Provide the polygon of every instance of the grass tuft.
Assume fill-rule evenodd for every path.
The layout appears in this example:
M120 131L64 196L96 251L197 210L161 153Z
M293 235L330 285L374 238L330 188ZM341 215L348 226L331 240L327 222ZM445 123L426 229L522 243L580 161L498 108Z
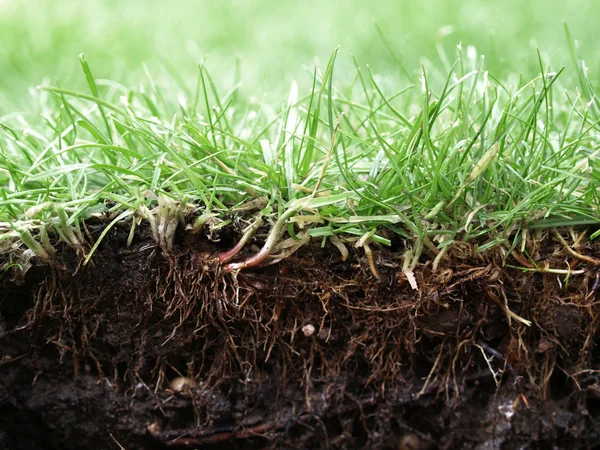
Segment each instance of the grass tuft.
M484 58L459 48L458 58L447 73L424 64L420 83L390 90L382 77L356 64L356 77L352 83L335 83L336 48L323 73L315 69L309 91L303 94L295 81L282 108L241 95L235 88L223 95L203 64L199 64L196 89L184 88L189 97L153 80L136 90L96 80L84 55L79 57L90 94L48 85L38 87L39 116L6 115L0 119L0 223L20 222L18 235L37 254L43 250L28 233L40 222L48 224L61 240L85 253L87 263L109 228L119 222L149 221L158 244L166 251L172 250L175 228L192 216L199 216L194 227L223 226L242 204L261 201L260 213L247 225L241 247L264 221L273 224L263 250L246 261L227 265L229 271L262 263L275 250L285 231L293 239L331 241L344 253L346 242L363 248L372 264L372 244L390 246L395 235L411 241L412 270L424 248L442 258L454 242L470 242L483 252L502 245L509 251L523 245L528 230L581 225L597 225L600 221L598 188L600 180L598 100L584 64L571 46L576 76L566 70L552 71L538 52L539 75L530 80L504 81L485 70ZM92 216L108 217L108 227L86 253L81 224ZM221 263L229 262L242 247L220 255ZM0 239L14 239L13 229L4 225ZM378 277L374 262L370 270Z

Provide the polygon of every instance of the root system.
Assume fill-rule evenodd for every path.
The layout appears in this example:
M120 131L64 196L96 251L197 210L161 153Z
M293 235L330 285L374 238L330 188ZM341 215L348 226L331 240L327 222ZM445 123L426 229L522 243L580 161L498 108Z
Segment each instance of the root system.
M309 243L267 267L252 268L251 244L264 246L264 234L248 228L244 247L230 229L224 229L217 244L198 233L177 231L174 241L158 247L149 229L138 227L133 238L126 227L111 228L87 266L81 266L81 256L69 245L57 249L51 263L36 259L22 281L5 271L0 294L0 449L94 449L233 448L430 449L594 448L600 444L600 363L598 345L598 245L580 242L572 249L565 234L542 233L527 251L532 257L500 250L478 253L472 244L456 244L440 258L424 253L413 271L404 270L405 242L394 241L391 250L373 245L343 253L337 247ZM98 237L103 224L88 223L89 234Z

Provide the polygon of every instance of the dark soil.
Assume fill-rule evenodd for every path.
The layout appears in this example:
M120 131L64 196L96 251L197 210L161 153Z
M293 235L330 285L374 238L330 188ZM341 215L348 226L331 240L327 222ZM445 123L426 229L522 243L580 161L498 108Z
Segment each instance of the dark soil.
M491 252L481 255L468 246L457 246L433 272L433 255L425 254L415 273L420 290L413 290L402 272L404 242L395 242L392 249L373 249L381 281L374 279L362 250L343 262L337 249L311 244L276 265L225 275L214 262L216 255L236 243L231 231L225 231L216 244L203 235L178 232L175 249L168 255L158 249L146 231L138 233L131 247L125 248L129 229L111 229L89 265L81 266L81 257L69 248L59 248L52 266L37 260L20 284L8 270L0 282L0 449L262 449L503 449L600 448L600 353L597 330L600 311L597 294L599 272L591 259L581 259L566 251L549 233L540 236L531 252L541 267L584 269L584 274L569 276L509 269L506 264L521 265L523 256ZM587 244L577 249L581 255L599 255L598 248ZM90 234L96 239L103 224L89 223ZM510 316L507 308L520 318L531 321L531 327Z

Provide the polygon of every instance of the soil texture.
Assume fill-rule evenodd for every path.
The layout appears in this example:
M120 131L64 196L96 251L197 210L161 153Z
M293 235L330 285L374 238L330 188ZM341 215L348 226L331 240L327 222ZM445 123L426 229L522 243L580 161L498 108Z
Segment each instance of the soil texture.
M227 228L218 237L178 230L172 251L162 252L142 226L128 248L129 228L116 226L108 233L87 266L75 249L58 246L52 265L36 260L23 277L7 269L0 280L0 449L269 449L397 449L401 450L452 449L600 449L600 350L598 346L598 245L581 243L570 249L552 232L539 233L526 257L517 250L477 253L475 245L458 243L434 266L435 254L424 253L413 274L403 270L405 242L395 239L392 248L372 248L379 279L374 277L364 251L353 248L345 261L336 247L312 242L276 264L225 274L215 256L232 248L239 236ZM87 223L90 238L98 239L103 223ZM238 261L256 251L249 242ZM548 273L547 268L569 269L564 273ZM252 242L261 246L261 233Z

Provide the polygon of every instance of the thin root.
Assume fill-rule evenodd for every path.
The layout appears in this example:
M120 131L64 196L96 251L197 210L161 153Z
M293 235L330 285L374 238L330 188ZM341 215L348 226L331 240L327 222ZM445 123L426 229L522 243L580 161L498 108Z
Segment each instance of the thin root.
M287 220L293 216L300 208L302 205L301 203L298 207L291 208L284 212L273 226L263 246L259 252L245 260L241 262L227 264L224 268L225 273L241 270L246 268L255 267L261 264L271 253L275 249L280 238L283 232L283 227Z
M259 227L262 225L263 221L261 217L258 217L254 222L246 228L241 238L237 244L230 250L222 253L218 256L218 260L219 264L222 264L228 262L232 259L241 251L248 241L250 239L254 236Z
M369 265L370 270L374 277L379 281L383 280L382 279L377 270L374 259L372 251L370 248L368 243L364 243L363 246Z
M572 249L560 234L555 230L554 233L564 247L567 251L569 253L573 256L579 259L590 263L597 266L600 265L600 260L586 255L581 254Z

